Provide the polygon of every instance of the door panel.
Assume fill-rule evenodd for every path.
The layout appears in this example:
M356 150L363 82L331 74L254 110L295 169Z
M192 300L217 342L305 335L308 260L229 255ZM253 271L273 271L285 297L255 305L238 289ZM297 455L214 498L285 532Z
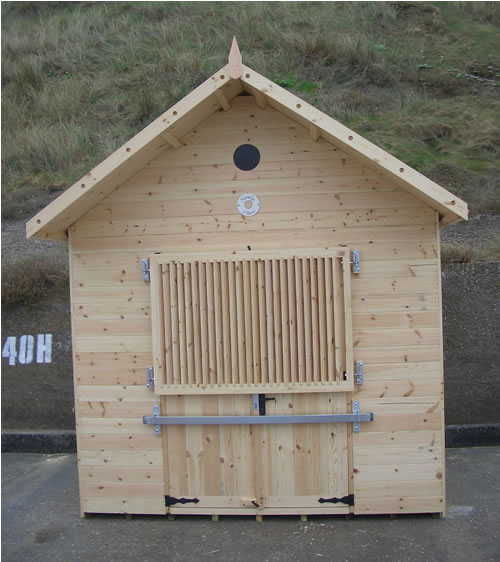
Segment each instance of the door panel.
M165 467L166 497L197 499L197 503L175 504L170 507L170 513L288 513L292 512L311 513L348 513L348 507L340 503L319 503L319 498L342 497L348 495L348 467L347 424L320 424L162 426L167 448ZM164 415L259 415L252 408L252 397L248 395L164 397ZM346 394L332 393L280 394L266 396L266 415L286 415L346 413Z

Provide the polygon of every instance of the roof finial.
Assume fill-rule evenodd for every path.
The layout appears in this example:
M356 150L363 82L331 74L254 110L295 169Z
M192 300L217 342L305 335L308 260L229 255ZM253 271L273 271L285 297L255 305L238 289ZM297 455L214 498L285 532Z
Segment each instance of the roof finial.
M240 51L237 42L236 38L234 35L228 59L229 74L233 79L237 79L241 77L242 71L242 59Z

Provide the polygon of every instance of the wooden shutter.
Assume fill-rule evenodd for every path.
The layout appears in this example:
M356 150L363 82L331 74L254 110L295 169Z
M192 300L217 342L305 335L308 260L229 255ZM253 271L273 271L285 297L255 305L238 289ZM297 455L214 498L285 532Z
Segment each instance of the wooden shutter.
M158 394L187 394L345 391L353 389L353 369L349 251L345 248L334 250L308 250L269 253L186 255L154 255L151 259L151 287L155 389Z

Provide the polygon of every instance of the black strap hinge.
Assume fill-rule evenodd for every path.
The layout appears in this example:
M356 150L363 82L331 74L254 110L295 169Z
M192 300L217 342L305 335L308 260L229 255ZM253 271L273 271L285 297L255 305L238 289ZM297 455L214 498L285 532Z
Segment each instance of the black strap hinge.
M197 498L177 498L170 496L165 496L165 506L169 507L178 503L184 504L189 503L199 503L200 500Z
M321 503L341 503L345 504L349 506L354 506L354 494L350 494L341 498L335 498L337 497L329 498L319 498L318 502Z

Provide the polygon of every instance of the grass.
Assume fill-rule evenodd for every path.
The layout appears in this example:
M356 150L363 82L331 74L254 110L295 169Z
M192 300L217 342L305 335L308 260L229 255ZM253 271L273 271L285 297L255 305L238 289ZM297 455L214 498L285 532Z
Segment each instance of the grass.
M59 291L67 289L69 282L68 262L66 254L59 252L30 255L14 261L2 263L2 274L1 287L2 295L1 300L3 306L25 304L37 301L54 291Z
M498 171L499 122L498 80L500 76L499 29L500 8L493 2L408 3L362 2L2 2L2 213L4 218L23 218L32 214L225 63L233 33L238 39L245 63L347 124L406 162L442 183L467 200L473 211L490 212L500 208L496 179Z

